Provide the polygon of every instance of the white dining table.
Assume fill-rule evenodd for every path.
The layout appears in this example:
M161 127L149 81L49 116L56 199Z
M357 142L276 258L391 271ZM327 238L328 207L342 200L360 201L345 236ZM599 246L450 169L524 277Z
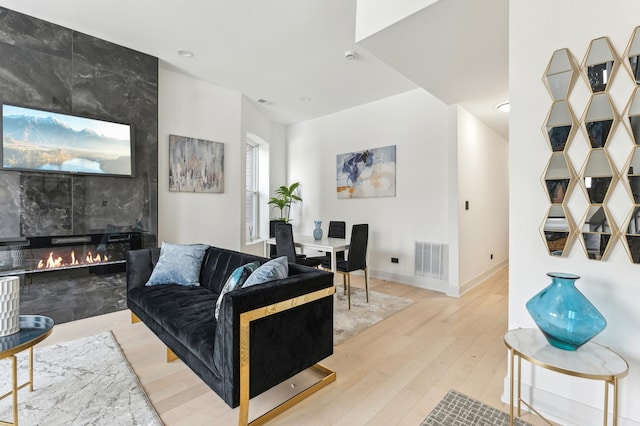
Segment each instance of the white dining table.
M330 253L331 263L331 268L332 272L336 273L336 267L337 263L336 258L336 253L342 251L348 250L349 246L349 240L340 238L328 238L326 237L316 241L311 235L301 235L299 236L294 236L294 242L296 247L302 248L304 254L306 249L313 249ZM264 251L264 256L269 258L270 246L276 244L275 238L270 238L265 240Z

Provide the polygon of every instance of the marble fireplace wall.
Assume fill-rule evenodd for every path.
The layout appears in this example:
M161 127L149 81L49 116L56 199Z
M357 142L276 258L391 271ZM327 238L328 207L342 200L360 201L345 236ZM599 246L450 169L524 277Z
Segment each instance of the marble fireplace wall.
M107 177L9 171L0 171L0 238L69 235L101 232L109 225L124 230L144 231L146 245L154 246L157 233L157 139L158 59L154 57L63 27L0 7L0 102L81 115L133 124L135 131L135 177Z

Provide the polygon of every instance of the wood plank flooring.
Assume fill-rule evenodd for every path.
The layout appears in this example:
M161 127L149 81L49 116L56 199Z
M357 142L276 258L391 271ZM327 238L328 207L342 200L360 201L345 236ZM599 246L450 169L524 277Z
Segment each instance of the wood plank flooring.
M507 329L508 269L504 268L458 299L406 285L374 279L369 283L372 290L412 299L417 303L335 347L334 354L322 363L337 372L337 381L269 423L275 425L419 425L450 388L508 412L508 406L500 402L507 368L507 350L503 342L503 336ZM231 409L192 372L180 361L165 363L165 346L141 323L131 324L128 310L58 325L43 345L69 340L111 329L157 411L166 425L236 425L238 409ZM282 395L291 392L291 383L252 402L252 417ZM534 416L528 414L525 419L534 424L545 424ZM362 280L354 275L352 286L362 286Z

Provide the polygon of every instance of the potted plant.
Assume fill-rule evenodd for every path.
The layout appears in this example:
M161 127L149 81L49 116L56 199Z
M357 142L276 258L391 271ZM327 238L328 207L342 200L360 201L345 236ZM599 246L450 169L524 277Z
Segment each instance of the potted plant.
M302 201L301 197L298 196L296 192L300 185L299 181L288 186L284 185L275 190L276 196L272 197L267 203L276 206L280 211L280 216L274 220L280 220L288 223L290 220L290 213L291 205L298 201Z

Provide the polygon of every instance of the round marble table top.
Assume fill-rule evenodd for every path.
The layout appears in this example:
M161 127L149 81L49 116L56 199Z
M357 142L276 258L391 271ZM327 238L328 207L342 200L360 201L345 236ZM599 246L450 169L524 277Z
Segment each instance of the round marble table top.
M575 351L563 350L550 345L540 330L531 328L521 328L508 331L505 335L504 340L507 347L514 350L521 357L532 363L551 370L578 377L602 380L608 380L625 376L628 371L628 365L625 359L608 348L592 342L588 342Z

